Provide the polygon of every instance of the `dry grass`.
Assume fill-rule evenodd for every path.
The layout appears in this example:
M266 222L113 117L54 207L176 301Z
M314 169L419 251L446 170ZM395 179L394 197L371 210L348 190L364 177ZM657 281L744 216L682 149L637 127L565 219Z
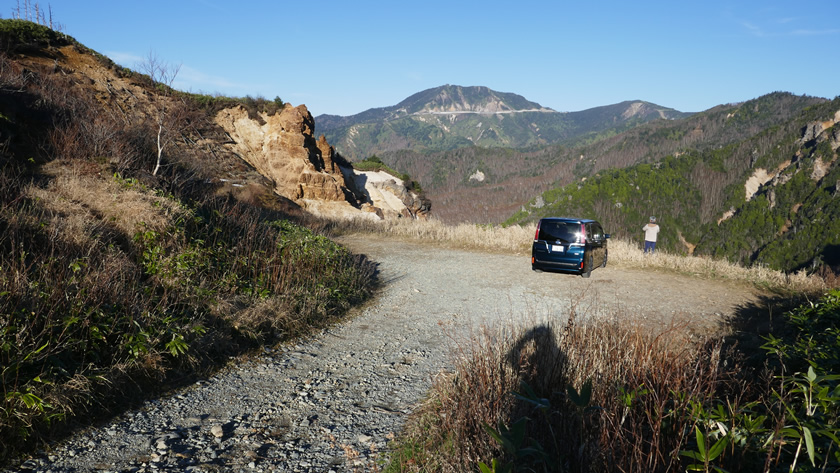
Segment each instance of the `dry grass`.
M0 175L0 315L0 369L0 463L37 444L29 438L42 439L75 418L92 418L122 409L127 400L160 390L169 375L188 376L215 368L231 354L245 353L261 344L295 337L330 323L369 295L374 282L372 265L321 236L283 219L283 215L212 196L209 191L174 196L136 180L77 173L71 167L48 166L50 173L33 176Z
M506 227L486 225L465 224L449 225L435 219L423 220L403 219L376 221L366 219L357 219L341 221L331 221L327 225L334 234L351 234L356 233L386 235L399 238L429 242L467 248L475 248L495 251L516 252L529 252L535 231L535 226L520 227L516 226Z
M643 253L639 243L611 238L609 242L609 264L621 267L663 270L709 279L722 279L752 284L763 289L788 294L821 294L827 289L826 281L818 275L810 275L803 271L790 274L760 266L744 267L726 261L703 256L688 256L674 254L659 250L653 255ZM434 219L424 220L403 219L377 222L359 219L345 222L330 222L331 232L338 234L367 233L448 245L463 248L469 248L516 253L530 253L535 231L535 225L501 227L497 225L482 225L468 224L448 225Z
M479 461L489 464L492 459L513 460L488 434L484 426L511 425L527 416L527 438L522 447L539 445L551 458L519 457L515 464L522 471L680 471L681 464L678 452L686 433L691 431L690 401L705 401L730 380L738 368L729 364L731 372L722 372L720 340L690 340L685 327L675 326L654 332L625 317L574 326L574 312L564 328L543 322L482 329L465 340L457 340L453 372L436 378L431 395L409 423L399 449L393 453L391 471L459 472L476 470ZM579 392L589 379L592 383L592 396L588 406L576 405L566 391L570 386ZM527 383L543 407L510 394L514 391L525 394L522 383Z
M679 255L661 251L646 255L636 243L623 240L610 240L610 262L622 266L649 269L664 269L707 279L723 279L750 283L770 290L791 293L822 294L828 287L825 280L817 275L810 275L803 271L789 274L762 266L744 267L724 260L703 256L691 256Z
M156 195L140 186L121 184L119 180L75 173L72 168L51 163L43 168L51 178L49 184L44 188L32 185L24 193L40 202L56 216L61 216L62 225L67 229L61 237L69 240L83 238L91 230L84 228L92 221L101 221L108 222L124 235L132 235L141 229L162 232L178 217L185 217L187 212L176 201Z

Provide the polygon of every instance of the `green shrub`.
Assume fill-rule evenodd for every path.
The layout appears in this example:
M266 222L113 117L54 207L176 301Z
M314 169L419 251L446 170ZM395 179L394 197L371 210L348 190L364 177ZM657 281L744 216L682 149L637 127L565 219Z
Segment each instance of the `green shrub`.
M61 46L75 43L75 40L65 34L54 31L47 27L31 21L16 19L0 19L0 43L6 51L16 51L24 49L37 49L52 46Z

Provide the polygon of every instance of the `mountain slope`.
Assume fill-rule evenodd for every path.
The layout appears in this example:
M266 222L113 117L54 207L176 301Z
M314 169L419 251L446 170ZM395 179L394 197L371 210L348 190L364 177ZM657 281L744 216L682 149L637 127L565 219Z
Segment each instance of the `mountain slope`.
M740 104L719 106L681 120L655 120L611 136L604 134L598 139L574 147L557 145L526 152L507 149L474 147L426 154L410 151L387 152L380 155L383 161L408 173L421 183L428 196L435 204L435 215L447 222L467 221L484 223L504 221L522 205L545 191L583 179L606 169L627 167L640 163L655 163L670 155L691 149L712 150L745 140L767 129L771 129L787 122L808 107L821 103L826 99L796 96L786 93L774 93Z
M585 139L609 130L613 134L650 120L680 118L690 115L642 101L633 101L576 112L558 112L527 100L519 95L494 91L485 87L466 87L447 85L416 93L394 106L372 109L353 116L346 117L323 115L316 117L318 128L343 156L355 160L390 151L405 150L432 152L474 146L516 148L526 148Z
M733 109L714 110L710 115L725 117L726 129L749 129L761 122L762 109L790 110L791 100L799 102L817 101L788 119L769 126L747 138L716 146L697 146L674 153L655 163L636 165L622 169L600 169L593 176L547 191L522 208L508 223L530 221L545 215L579 215L599 218L614 236L638 240L648 215L657 215L662 228L659 245L667 250L727 258L745 264L760 264L787 271L816 268L824 264L836 267L840 264L840 164L837 159L840 146L840 99L829 101L794 97L786 94L771 94ZM722 143L719 136L708 143Z

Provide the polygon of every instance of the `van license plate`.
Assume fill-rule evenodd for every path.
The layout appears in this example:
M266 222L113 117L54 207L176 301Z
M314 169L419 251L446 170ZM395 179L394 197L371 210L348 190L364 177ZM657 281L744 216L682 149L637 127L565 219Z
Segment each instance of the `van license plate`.
M564 252L564 247L561 245L552 245L552 251L557 252Z

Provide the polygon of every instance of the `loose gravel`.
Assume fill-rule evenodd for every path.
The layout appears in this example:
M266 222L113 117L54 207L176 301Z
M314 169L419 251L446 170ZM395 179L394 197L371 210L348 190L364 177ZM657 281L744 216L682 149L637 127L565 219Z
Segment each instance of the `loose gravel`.
M8 471L67 472L160 472L164 471L335 472L368 471L387 462L387 445L397 434L409 413L423 400L434 376L451 365L451 351L466 343L470 332L483 324L545 320L564 321L573 306L579 318L631 314L656 325L678 320L702 331L759 296L748 287L657 272L608 267L594 270L591 278L531 271L528 256L459 250L369 236L341 238L344 245L375 260L385 287L375 300L346 321L296 344L272 348L244 363L234 365L168 397L156 399L105 424L78 433Z

